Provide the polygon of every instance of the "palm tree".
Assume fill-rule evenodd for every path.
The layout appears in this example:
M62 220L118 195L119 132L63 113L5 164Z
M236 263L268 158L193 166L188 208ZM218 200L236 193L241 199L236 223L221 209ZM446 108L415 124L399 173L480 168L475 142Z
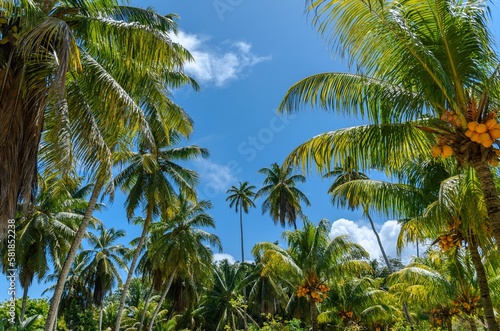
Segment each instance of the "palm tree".
M2 43L0 47L0 70L3 83L0 92L5 118L0 125L0 152L3 156L0 183L0 238L5 235L6 219L13 218L16 202L28 203L32 195L37 167L44 169L56 169L66 176L78 165L89 175L86 181L95 183L88 205L60 274L49 311L45 331L51 331L66 279L104 185L112 175L113 151L132 148L138 140L138 133L153 147L152 131L164 131L164 137L173 129L186 136L192 131L192 124L182 109L170 100L169 90L188 83L197 89L197 84L183 73L183 64L191 59L190 54L178 44L172 42L168 35L176 32L176 15L161 16L152 10L123 6L116 0L99 0L89 2L44 1L46 2L2 1Z
M224 330L228 327L233 330L238 330L241 326L241 322L249 319L255 323L246 312L244 299L241 294L245 286L245 271L244 264L239 263L231 265L227 260L223 260L215 265L214 269L212 286L206 289L204 297L202 299L200 306L201 313L204 317L205 321L205 329L220 331Z
M99 331L103 330L102 329L103 298L114 288L117 282L119 287L121 285L120 269L126 270L127 266L123 258L129 250L121 244L116 244L117 240L125 236L125 230L105 229L102 225L97 228L98 234L90 233L88 240L91 248L85 250L81 253L86 261L87 259L87 264L83 272L86 276L90 286L93 290L93 303L100 308L99 327Z
M330 280L335 281L335 277L340 277L346 273L353 276L372 271L369 263L364 259L368 257L368 253L360 246L351 242L346 236L340 236L330 239L328 235L329 231L329 222L324 219L316 226L305 218L303 230L286 231L282 234L288 244L288 249L283 249L276 244L268 243L259 243L255 245L253 252L262 252L264 257L287 284L295 290L293 298L300 300L301 297L305 297L309 306L311 325L313 331L319 330L317 316L318 312L317 307L328 295L330 290L326 283Z
M127 165L115 179L115 184L129 194L125 203L128 217L131 218L137 208L142 207L145 215L142 232L134 253L125 283L123 288L115 331L119 331L120 323L128 288L151 223L155 217L161 214L162 210L172 204L175 197L175 185L184 192L190 199L196 199L194 188L198 179L197 173L191 170L178 165L176 161L191 160L199 156L208 157L208 150L195 146L175 147L163 146L158 150L148 150L144 149L133 153L127 153L123 162ZM170 143L176 143L180 136L173 133L170 138Z
M16 202L29 200L36 183L39 145L50 150L50 160L55 168L67 172L77 157L88 171L100 163L110 166L109 149L123 134L122 128L126 126L131 134L140 130L146 132L161 125L151 125L146 122L146 113L157 114L164 127L175 127L183 121L179 107L171 102L165 88L190 83L197 87L193 80L182 74L182 64L192 58L187 51L170 40L169 34L176 32L176 15L162 16L151 10L121 5L119 1L66 2L53 0L44 2L20 2L2 1L2 43L0 47L0 70L3 83L0 92L5 118L0 125L0 152L3 156L0 184L0 239L5 235L6 220L14 217ZM179 130L192 129L188 126L179 125Z
M257 187L251 185L246 181L244 182L239 182L239 187L233 186L225 192L230 195L225 200L230 202L229 207L232 208L234 207L236 212L240 211L239 212L240 216L240 228L241 246L241 250L242 256L241 263L244 263L244 250L243 229L242 212L248 213L250 207L255 207L255 204L252 199L255 195L254 189Z
M150 321L149 331L153 329L155 320L175 278L193 279L202 278L203 274L211 271L212 252L210 248L206 246L207 243L218 250L222 249L219 238L202 228L215 228L215 220L205 211L212 207L210 202L204 200L194 203L190 201L181 193L175 203L169 207L162 221L153 224L153 235L149 252L154 265L160 266L164 276L169 276L162 284L163 291Z
M499 60L493 48L493 42L487 25L489 8L486 1L443 1L439 0L394 2L390 0L376 1L349 0L345 1L308 1L308 11L314 15L313 23L339 53L359 68L358 73L322 73L305 78L291 87L279 107L280 112L292 112L304 105L316 106L346 115L360 115L371 124L326 133L317 136L295 149L288 158L288 162L308 166L315 163L324 171L331 165L339 165L348 157L353 157L362 171L369 168L383 169L389 173L407 160L419 155L428 155L433 145L433 155L446 157L451 156L462 167L473 167L477 173L485 199L493 236L500 248L500 198L494 184L492 167L498 163L497 151L496 113L499 108L498 77ZM479 141L480 132L485 133Z
M355 163L352 158L348 158L341 167L337 167L332 171L324 175L325 178L336 177L327 192L332 195L332 202L333 204L337 203L342 204L342 198L346 199L348 197L337 197L336 193L337 193L336 189L340 186L346 183L357 180L367 180L370 178L365 174L356 170ZM349 196L348 207L352 210L361 205L364 215L368 218L373 232L376 237L379 247L390 274L393 272L392 266L386 253L379 235L375 227L372 217L370 216L368 204L364 201L362 197L353 197ZM358 201L354 201L355 198Z
M276 163L273 163L270 168L263 168L258 171L266 176L263 186L256 194L256 198L267 196L262 205L262 214L269 212L275 224L279 222L283 228L287 224L297 229L296 222L297 216L302 217L302 209L300 205L301 201L310 207L310 203L305 194L296 188L296 182L305 182L305 176L298 174L293 175L291 165L286 165L280 166Z
M83 216L81 212L86 206L85 196L93 185L79 186L78 178L71 183L64 183L56 178L45 179L39 176L38 181L39 188L37 194L32 204L19 207L28 209L26 217L17 218L16 225L17 264L19 269L20 285L24 290L20 318L23 322L28 294L28 289L36 276L40 281L45 278L47 271L53 267L57 269L61 269L61 263L68 251L79 222ZM3 263L4 268L8 265ZM93 224L98 221L94 219Z

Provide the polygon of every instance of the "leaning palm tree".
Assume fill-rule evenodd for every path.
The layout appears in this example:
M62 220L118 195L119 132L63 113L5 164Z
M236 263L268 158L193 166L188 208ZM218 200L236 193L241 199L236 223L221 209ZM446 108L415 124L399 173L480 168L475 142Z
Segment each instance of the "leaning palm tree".
M2 40L0 44L0 95L4 118L0 125L0 153L2 157L0 176L0 238L4 236L7 219L14 217L16 202L27 203L33 194L36 169L57 169L66 175L77 165L90 177L85 179L95 184L81 223L60 274L49 311L45 331L51 331L55 322L55 315L71 265L76 255L95 206L103 187L112 174L113 150L132 148L137 140L133 138L140 132L153 147L152 131L177 130L187 136L192 130L192 123L186 119L185 112L170 100L169 90L188 83L197 88L197 84L183 73L183 64L192 59L188 52L169 38L169 34L176 33L175 15L162 16L151 10L122 5L116 0L97 0L93 1L1 1Z
M240 226L241 248L241 255L242 253L241 263L244 263L244 250L243 229L242 212L248 213L250 207L255 207L255 204L252 199L255 195L254 189L257 187L250 185L247 181L239 183L239 187L233 186L225 192L230 195L225 200L230 202L229 207L232 208L234 207L236 212L240 211L239 212L240 218Z
M164 126L173 127L184 121L178 107L171 102L165 88L194 82L182 73L182 63L192 59L186 50L171 41L168 34L176 32L175 15L162 16L151 10L122 5L116 0L104 0L76 2L55 0L43 2L23 1L1 1L2 15L1 19L2 37L0 48L0 95L4 118L0 126L0 153L3 157L0 184L0 239L5 235L6 219L13 218L17 201L29 201L36 183L36 173L40 143L43 148L50 147L52 166L66 172L77 157L88 171L101 162L109 164L109 149L124 125L132 132L152 130L146 119L147 112L156 113ZM190 130L189 125L181 128Z
M435 0L425 1L320 0L307 2L314 24L332 46L358 68L357 73L322 73L305 78L291 87L279 107L280 112L293 112L306 105L334 111L344 115L362 116L370 124L321 134L294 150L288 158L288 163L301 164L308 167L316 163L322 171L340 164L348 157L354 157L361 171L371 168L382 169L389 173L401 166L405 161L419 155L429 155L430 150L437 157L450 157L462 167L475 168L484 195L493 237L500 248L500 199L493 178L498 159L497 154L499 133L496 118L500 105L500 97L498 93L500 64L488 26L488 1Z
M88 240L91 248L87 249L82 252L83 257L88 262L83 272L86 276L88 282L93 291L93 303L100 308L99 327L99 331L102 330L103 302L104 298L113 288L117 283L121 287L121 282L120 270L126 270L127 266L123 258L127 253L128 249L121 244L116 244L117 240L125 236L125 231L112 228L107 230L102 225L97 228L98 234L90 233Z
M137 244L123 289L118 312L118 316L115 330L119 331L121 317L125 304L125 300L130 282L132 277L151 223L155 217L159 215L169 206L174 203L176 196L175 187L179 187L190 199L196 199L194 188L198 179L197 173L176 163L178 161L191 160L200 156L207 157L208 151L197 146L171 147L163 139L164 146L157 144L162 148L149 150L142 146L138 152L126 153L122 161L126 166L115 179L115 184L128 194L125 204L128 218L132 218L136 209L142 207L145 216L141 235ZM180 137L174 133L170 135L170 143L176 143Z
M210 202L204 200L197 202L192 202L181 192L176 202L168 208L161 221L153 224L151 244L149 253L154 265L159 266L164 276L164 281L161 285L162 293L152 317L148 330L152 331L158 314L175 278L190 279L202 278L204 273L211 272L212 250L207 244L221 251L222 247L219 238L215 235L206 231L202 228L215 228L214 219L207 213L207 209L212 207Z
M367 175L361 172L357 171L355 163L350 157L343 163L342 167L337 167L332 171L328 172L323 176L326 178L334 177L335 178L327 192L332 196L332 204L338 203L342 205L343 199L338 199L337 194L337 188L346 183L357 180L368 180L369 178ZM386 253L379 235L378 231L376 230L374 222L369 212L369 205L362 199L364 198L358 196L353 199L348 199L347 204L349 209L353 210L356 208L361 206L363 210L363 214L368 218L373 232L375 236L384 260L389 271L389 274L393 272L392 266ZM351 198L350 194L348 198Z
M28 290L35 277L39 280L43 280L51 268L60 269L63 260L69 250L70 245L80 221L83 217L82 212L87 204L85 197L86 193L92 188L90 184L79 188L79 179L73 179L71 183L64 183L56 178L45 179L39 176L38 181L39 189L35 198L31 204L19 207L28 209L26 216L16 219L16 232L17 260L20 284L24 290L20 318L22 322L24 318ZM98 220L92 219L94 224ZM3 264L5 268L8 264Z
M258 171L266 176L263 186L256 194L256 198L267 196L262 205L262 214L269 212L275 224L279 222L283 228L287 224L297 229L296 223L297 217L303 217L300 202L304 202L307 207L311 205L305 194L296 187L296 182L305 182L305 177L300 174L292 174L293 168L289 165L280 166L276 163L273 163L270 168L263 168Z
M281 276L283 281L291 288L295 290L291 300L299 300L304 297L309 307L311 326L313 331L319 330L317 317L318 311L317 307L327 297L330 290L328 284L330 280L335 281L335 277L341 277L345 274L353 276L369 273L372 269L367 261L368 253L359 245L352 243L347 236L340 236L330 239L328 235L329 231L329 221L322 219L317 226L305 219L303 230L287 231L282 234L288 244L288 249L283 249L276 244L268 243L257 243L253 250L255 254L260 253L269 264L271 271Z

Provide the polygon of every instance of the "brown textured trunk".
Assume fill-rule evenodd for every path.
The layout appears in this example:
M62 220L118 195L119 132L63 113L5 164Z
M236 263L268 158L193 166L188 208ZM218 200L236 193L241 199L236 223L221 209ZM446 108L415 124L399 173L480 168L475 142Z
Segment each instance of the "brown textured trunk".
M477 331L478 329L477 330L477 325L475 320L474 317L470 316L469 315L468 320L471 331Z
M310 296L309 303L310 301L311 319L311 330L314 331L318 331L319 329L318 321L317 318L318 314L315 300L311 297Z
M498 248L500 251L500 199L494 183L493 176L490 167L486 161L482 161L480 155L478 155L472 160L472 164L476 172L478 179L481 184L485 202L487 208L489 221L492 229L494 239L495 239Z
M20 316L20 320L21 322L24 321L24 317L26 308L26 304L27 302L29 285L26 285L23 290L22 305Z
M153 329L155 320L157 316L161 309L161 306L167 295L172 283L176 273L177 269L177 265L176 265L163 292L161 297L153 314L151 320L148 330L148 331L152 331Z
M145 318L146 315L149 302L149 301L154 290L153 287L153 285L151 285L151 287L145 300L143 312L142 311L140 323L137 329L137 331L141 331L144 324Z
M52 331L57 318L57 311L69 272L77 252L86 233L86 230L96 206L97 200L104 185L102 181L98 181L94 187L81 223L77 231L63 266L60 272L59 276L51 302L45 326L43 331Z
M21 94L24 85L21 81L21 75L11 69L20 59L11 56L6 67L0 70L0 112L2 116L0 123L0 154L2 158L0 165L0 240L6 237L7 229L7 221L15 217L16 207L18 202L28 205L31 199L36 183L37 157L43 123L44 108L47 95L46 90L40 91L35 95L29 91L27 95ZM0 47L11 47L7 44Z
M476 270L479 288L480 290L484 313L488 331L499 331L499 327L496 321L495 316L493 305L491 298L489 286L487 277L485 269L476 242L473 237L473 239L469 241L469 248L474 266Z
M126 297L130 284L132 280L134 271L144 243L146 237L149 230L149 226L151 223L153 215L153 211L154 205L150 204L147 209L145 222L144 223L143 228L139 242L135 250L134 254L128 273L126 281L123 287L121 296L119 309L117 314L117 318L115 326L115 331L119 331L122 317L125 306Z

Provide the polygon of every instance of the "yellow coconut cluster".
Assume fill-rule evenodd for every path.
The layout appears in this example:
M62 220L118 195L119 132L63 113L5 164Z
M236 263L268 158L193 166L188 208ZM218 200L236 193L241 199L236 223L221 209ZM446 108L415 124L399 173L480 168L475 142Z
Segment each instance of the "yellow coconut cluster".
M480 299L478 296L472 296L474 297L469 297L464 300L464 299L456 301L451 302L456 308L461 310L468 314L474 313L475 310L478 303Z
M297 296L299 297L306 296L310 291L308 287L301 285L300 285L297 292Z
M468 129L464 134L472 140L470 141L476 142L482 145L487 148L491 147L494 141L500 138L500 125L496 119L490 119L483 123L479 123L475 121L467 123Z
M436 157L441 156L444 158L446 158L454 154L452 147L448 145L441 145L443 146L436 145L431 148L431 152L432 156Z
M454 236L452 235L443 235L439 237L439 245L444 252L446 252L454 247L457 247L461 245L460 240Z
M301 297L309 295L317 302L323 302L323 300L327 298L327 294L330 290L330 289L327 285L323 284L319 284L316 282L310 285L300 285L297 292L297 297Z
M454 126L459 127L461 126L461 121L458 115L457 115L452 111L447 111L442 114L441 119L442 120L449 122L450 124Z
M342 320L349 319L351 319L354 315L352 311L350 311L344 312L342 311L338 313L338 314Z

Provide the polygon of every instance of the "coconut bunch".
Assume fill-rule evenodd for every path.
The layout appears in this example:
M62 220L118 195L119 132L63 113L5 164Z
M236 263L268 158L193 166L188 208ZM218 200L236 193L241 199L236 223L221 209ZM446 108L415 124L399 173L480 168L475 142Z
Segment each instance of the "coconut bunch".
M493 118L488 120L484 123L479 123L476 121L469 122L467 126L468 128L465 134L472 141L480 144L487 148L491 147L495 140L500 139L500 124Z

